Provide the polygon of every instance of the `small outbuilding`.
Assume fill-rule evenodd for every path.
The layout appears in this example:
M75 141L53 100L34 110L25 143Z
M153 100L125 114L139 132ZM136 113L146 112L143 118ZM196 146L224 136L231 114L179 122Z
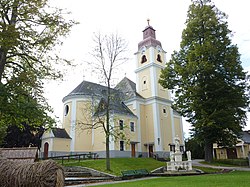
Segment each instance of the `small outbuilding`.
M5 158L12 161L26 163L33 163L38 157L38 148L36 147L23 147L21 148L0 148L0 156L1 158Z
M70 146L71 138L68 134L65 129L59 128L51 128L44 132L41 138L42 142L41 143L41 152L40 157L42 158L46 158L54 156L60 156L68 154L70 150Z

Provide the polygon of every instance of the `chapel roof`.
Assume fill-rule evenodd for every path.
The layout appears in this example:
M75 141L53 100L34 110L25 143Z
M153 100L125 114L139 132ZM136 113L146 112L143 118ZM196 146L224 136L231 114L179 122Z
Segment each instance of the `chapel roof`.
M250 132L248 131L244 131L241 133L242 135L241 139L245 142L244 143L250 144Z
M51 129L53 133L56 138L60 138L71 139L71 138L68 134L65 129L57 128L53 128Z

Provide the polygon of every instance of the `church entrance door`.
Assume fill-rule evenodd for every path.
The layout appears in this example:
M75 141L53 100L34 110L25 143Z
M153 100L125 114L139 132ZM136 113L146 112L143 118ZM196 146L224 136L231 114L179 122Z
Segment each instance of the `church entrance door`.
M44 145L44 158L48 158L48 157L49 143L48 145L47 141Z
M149 145L149 157L153 157L153 145Z
M135 144L131 144L131 157L135 157L136 154L135 149Z

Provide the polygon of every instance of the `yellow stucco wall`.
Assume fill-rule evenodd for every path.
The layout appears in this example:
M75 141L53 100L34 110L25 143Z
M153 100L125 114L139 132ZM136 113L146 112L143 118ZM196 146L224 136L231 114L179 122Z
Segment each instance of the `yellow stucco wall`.
M163 88L158 82L160 77L161 71L162 70L158 68L156 71L158 72L156 72L157 74L157 78L158 88L157 86L158 90L158 96L162 98L171 100L170 94L168 90Z
M145 98L151 97L152 96L151 85L150 70L151 69L145 69L138 74L139 80L139 88L138 93ZM144 84L144 81L146 81L146 84Z
M93 151L104 151L105 149L105 133L103 129L104 128L97 128L99 129L95 129L94 132L93 147ZM105 119L104 120L105 122Z
M170 151L170 147L169 144L172 143L172 128L171 121L170 110L170 106L166 106L166 105L159 104L159 109L160 121L160 125L161 131L160 129L161 134L162 140L161 140L163 148L163 151ZM163 109L167 110L166 111L166 113L163 112Z
M70 141L71 139L55 138L53 138L53 151L64 152L70 152Z
M222 148L217 148L216 151L216 158L219 159L227 159L227 153L226 149Z
M141 125L141 141L142 151L147 152L147 147L143 144L154 143L154 131L153 114L153 109L152 105L140 105Z
M90 151L92 150L92 146L91 142L92 134L91 126L92 122L92 116L91 118L92 112L92 108L91 101L83 100L81 101L77 101L76 104L76 118L75 137L75 151L82 151L82 150L86 151Z

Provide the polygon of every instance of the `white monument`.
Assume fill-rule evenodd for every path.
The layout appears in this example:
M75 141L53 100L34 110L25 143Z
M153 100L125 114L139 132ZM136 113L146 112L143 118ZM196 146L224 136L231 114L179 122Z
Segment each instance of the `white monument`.
M171 150L170 155L170 162L167 162L167 171L177 171L182 170L191 171L192 169L192 163L191 156L191 152L189 151L186 152L188 161L182 161L182 152L180 150L180 140L178 136L176 136L174 140L175 140L175 150L173 153Z

